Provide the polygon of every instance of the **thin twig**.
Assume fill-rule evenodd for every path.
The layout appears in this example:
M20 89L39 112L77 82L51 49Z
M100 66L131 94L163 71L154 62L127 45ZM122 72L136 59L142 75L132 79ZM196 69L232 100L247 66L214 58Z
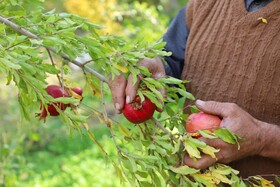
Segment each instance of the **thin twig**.
M53 58L49 49L47 47L46 49L50 59L53 66L55 67L55 64ZM62 86L62 82L61 79L57 73L56 75L59 81L60 85L61 86Z
M108 116L105 104L104 92L103 87L103 82L100 83L100 88L102 100L103 109L105 116L105 120L109 119L108 118Z
M85 62L82 63L82 66L84 66L89 63L91 62L95 62L92 60L92 59Z
M104 76L87 66L84 66L83 64L76 60L72 60L68 55L62 52L61 55L64 59L74 64L88 72L97 77L100 81L104 82L109 83L108 79L104 77ZM55 49L51 47L46 47L55 53L57 54L56 50Z
M181 156L181 161L180 165L183 166L184 164L184 157L186 153L184 151ZM183 187L183 176L180 176L180 187ZM182 143L181 144L182 146Z
M27 40L23 40L25 41L22 41L13 45L8 47L9 48L7 48L3 50L8 50L14 47L23 43L27 42ZM4 35L6 35L5 33Z
M116 140L114 130L113 132L112 126L109 127L111 135L111 136L113 140L114 144L117 149L118 159L119 164L121 168L121 169L123 172L126 178L129 179L128 175L123 167L122 162L120 158L122 156L123 152L119 146L118 145Z
M158 127L168 135L169 135L169 136L172 140L176 142L176 140L172 133L163 126L154 118L152 118L153 121L156 125Z
M102 116L106 119L104 119L107 126L110 130L111 136L113 140L114 144L117 149L118 159L119 164L124 174L127 179L129 178L128 175L122 165L122 162L120 158L122 155L123 154L124 154L122 150L118 145L116 139L114 131L112 128L111 122L108 118L107 109L106 111L105 102L104 91L103 86L103 82L101 82L100 87L101 92L102 102L104 113L103 113L104 115Z

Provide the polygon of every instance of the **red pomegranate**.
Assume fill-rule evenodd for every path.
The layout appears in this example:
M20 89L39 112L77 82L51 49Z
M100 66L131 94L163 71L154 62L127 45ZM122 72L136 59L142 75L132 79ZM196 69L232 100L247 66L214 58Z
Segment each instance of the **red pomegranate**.
M149 119L152 118L154 112L156 108L156 105L149 100L146 96L143 102L141 102L141 98L137 95L135 99L132 103L124 105L123 114L126 118L126 119L132 123L136 124L144 122Z
M48 113L46 112L48 111L50 116L58 116L59 114L59 113L56 108L57 106L60 110L64 111L69 105L70 104L66 104L59 102L55 103L51 103L47 105L47 109L45 108L41 105L40 109L43 111L37 115L41 117L39 118L42 119L45 121L45 119ZM54 98L67 97L71 97L65 89L63 91L62 87L55 85L48 85L46 89L47 93L53 97Z
M217 116L209 114L202 112L198 113L194 113L190 115L189 116L186 121L186 131L190 133L194 133L198 131L199 130L213 130L219 127L221 122L221 119ZM197 138L201 137L201 135L197 135L199 136L194 136Z

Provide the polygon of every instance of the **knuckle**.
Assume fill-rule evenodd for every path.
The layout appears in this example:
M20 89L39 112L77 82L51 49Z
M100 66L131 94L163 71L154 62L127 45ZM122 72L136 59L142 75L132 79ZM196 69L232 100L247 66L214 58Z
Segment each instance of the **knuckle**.
M238 109L238 105L234 103L229 103L228 106L228 113L232 115L235 115L237 113Z
M219 104L217 104L219 103L214 101L210 101L206 104L210 104L208 105L216 110L220 108Z

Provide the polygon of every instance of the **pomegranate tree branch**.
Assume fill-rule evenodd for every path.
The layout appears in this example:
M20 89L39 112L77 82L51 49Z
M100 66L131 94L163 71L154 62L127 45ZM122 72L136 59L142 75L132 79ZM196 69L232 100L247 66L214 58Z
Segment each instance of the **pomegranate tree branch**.
M0 22L1 22L5 24L11 28L24 35L32 39L40 39L40 37L34 34L18 25L4 17L0 15ZM104 76L87 66L86 66L78 61L74 59L73 61L66 53L61 52L61 56L66 60L74 64L88 72L92 74L102 81L108 83L108 79L104 77ZM43 46L47 49L57 54L58 54L56 50L54 48L47 46Z
M159 128L165 133L168 135L169 135L170 138L175 142L176 142L176 140L172 133L170 131L160 124L161 123L154 118L152 118L152 120L158 128Z
M34 39L38 39L40 38L36 35L26 30L20 26L16 24L4 17L3 18L0 14L0 21L13 29L22 34L29 37L30 38Z

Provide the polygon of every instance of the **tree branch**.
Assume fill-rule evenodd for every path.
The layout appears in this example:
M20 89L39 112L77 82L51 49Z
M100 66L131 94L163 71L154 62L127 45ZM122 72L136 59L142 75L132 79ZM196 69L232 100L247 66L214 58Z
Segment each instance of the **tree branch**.
M172 133L163 126L154 118L152 118L152 120L155 124L155 125L161 129L162 131L168 135L169 135L169 136L172 140L176 142L176 140Z
M13 29L22 34L29 37L30 38L34 39L38 39L40 38L36 35L26 30L20 26L3 17L0 14L0 21Z
M104 77L104 76L87 66L86 66L78 61L74 59L73 61L66 53L61 52L60 55L66 60L74 64L88 72L92 74L102 81L107 83L108 85L108 79ZM16 24L4 17L0 15L0 22L4 23L5 24L11 28L24 35L32 39L40 39L40 37L36 35ZM58 54L56 50L53 47L45 46L44 47L53 52L57 54Z

